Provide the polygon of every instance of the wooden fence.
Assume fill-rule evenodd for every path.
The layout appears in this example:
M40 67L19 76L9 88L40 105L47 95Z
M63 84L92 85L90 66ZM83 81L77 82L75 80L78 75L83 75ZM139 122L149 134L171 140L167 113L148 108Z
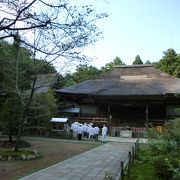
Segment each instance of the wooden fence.
M126 173L129 180L131 179L131 168L133 161L137 154L139 147L139 140L138 140L134 143L136 144L132 147L132 151L129 151L128 154L128 158L127 162L124 163L122 160L120 163L120 174L119 172L120 176L120 180L124 180L124 177Z

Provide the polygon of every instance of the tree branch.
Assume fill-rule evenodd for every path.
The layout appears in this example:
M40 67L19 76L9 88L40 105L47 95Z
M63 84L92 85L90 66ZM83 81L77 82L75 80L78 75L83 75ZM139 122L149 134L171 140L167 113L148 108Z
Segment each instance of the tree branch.
M4 26L1 25L0 27L0 31L7 29L9 29L9 27L15 24L19 18L22 13L30 7L32 6L32 3L33 5L36 1L37 0L33 0L30 4L29 2L29 5L25 7L21 10L20 10L18 14L14 20L13 22L8 25Z

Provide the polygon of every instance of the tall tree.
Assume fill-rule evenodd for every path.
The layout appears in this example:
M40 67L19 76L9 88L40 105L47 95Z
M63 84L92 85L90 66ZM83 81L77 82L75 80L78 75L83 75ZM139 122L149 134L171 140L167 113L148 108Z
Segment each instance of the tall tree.
M150 60L146 60L145 64L152 64Z
M163 52L164 56L162 58L159 62L155 63L155 66L162 71L174 76L179 77L180 77L180 55L177 54L174 49L169 49Z
M31 87L32 82L33 78L30 76L33 76L35 72L34 70L34 66L36 63L36 70L38 75L41 74L55 73L56 71L53 65L49 64L48 62L35 59L34 62L31 57L32 53L25 48L20 47L16 44L12 45L6 42L1 41L0 44L0 61L2 66L0 71L1 75L1 87L5 92L7 97L4 102L4 105L2 105L0 113L1 128L7 131L9 135L9 140L12 140L12 135L15 135L15 132L17 132L18 122L18 118L21 119L23 113L18 113L21 109L23 112L26 105L26 98L28 98L28 92ZM19 51L18 59L16 59L14 54ZM16 87L18 87L18 93ZM17 111L17 106L19 108ZM47 104L49 103L44 103Z
M135 58L135 60L133 62L134 66L136 64L143 64L143 63L139 55L138 54Z
M2 0L0 8L1 17L0 22L0 39L6 39L8 38L13 39L16 35L17 31L21 37L20 41L23 46L23 44L32 49L34 49L39 52L38 55L38 59L47 60L52 61L56 59L61 59L61 64L65 65L73 60L77 61L78 58L84 61L85 57L80 54L80 49L85 46L98 40L98 36L103 32L100 32L95 24L96 20L106 17L108 14L104 13L97 14L91 5L83 5L81 6L73 5L72 2L65 0L61 1L53 0L47 2L43 0L32 0L28 1L20 0Z
M4 94L4 95L1 102L2 106L0 111L1 117L0 116L0 121L3 122L2 125L6 131L9 128L8 132L10 133L10 138L9 138L11 141L12 132L11 128L12 129L17 130L16 126L17 127L19 122L17 117L22 118L22 112L20 113L17 112L23 110L22 99L19 95L23 92L30 88L31 74L30 55L29 51L24 48L19 49L18 45L14 43L13 45L3 41L0 41L0 57L1 67L0 71L1 77L0 90L3 90ZM18 61L15 60L18 55L18 60L21 56L21 61L16 62ZM19 75L17 72L17 70L22 72ZM16 124L17 125L13 128L12 124ZM17 50L20 53L16 54Z
M59 80L60 79L56 87L57 88L68 87L81 82L92 79L99 75L101 72L100 70L95 67L90 65L90 66L86 64L82 64L78 66L77 65L75 72L71 74L72 73L68 73L63 76L59 76Z
M34 63L35 67L36 70L38 74L53 74L57 73L57 71L54 65L53 64L43 60L35 59L34 62L31 60L31 63Z
M72 86L73 85L77 83L75 82L73 74L70 73L66 73L65 76L64 75L62 79L64 80L61 80L59 84L59 88Z
M2 107L2 112L0 113L1 123L0 123L4 132L7 132L9 137L9 141L12 141L12 136L17 134L18 129L17 128L19 124L21 118L23 114L23 108L22 104L20 100L17 96L14 95L6 98L5 102Z
M0 41L0 68L1 66L0 71L0 78L1 76L0 81L0 90L2 90L3 86L4 76L6 71L5 68L8 67L8 60L11 58L8 58L12 55L11 50L11 48L9 44L6 42Z
M92 79L96 76L100 74L100 72L97 68L93 66L83 65L79 65L79 67L78 65L75 73L73 73L73 78L76 83L78 83L82 82L86 80Z
M14 45L11 53L13 57L9 62L13 70L8 72L10 75L4 77L8 80L4 87L6 91L19 97L19 99L23 107L23 116L18 126L17 143L20 139L22 130L22 127L28 113L28 108L31 103L33 97L35 85L38 73L37 63L36 59L44 60L50 63L56 60L60 60L61 66L67 67L67 63L72 64L73 61L78 62L78 60L82 61L86 61L85 56L81 55L80 50L85 46L98 40L98 38L102 32L100 32L95 24L96 20L106 17L108 14L98 14L93 10L92 6L85 5L80 7L74 6L68 1L59 1L53 0L48 2L41 0L32 0L28 1L20 0L2 0L0 8L1 15L0 24L0 39L7 39L15 44ZM26 47L33 53L32 57L33 61L33 67L24 70L21 61L25 59L21 54L22 47ZM30 92L25 98L24 93L27 88L30 88ZM30 73L33 72L32 76L27 72L31 69ZM18 144L15 149L18 150ZM12 77L12 83L11 84L11 76ZM32 77L31 81L28 80ZM23 72L26 76L23 76Z
M41 134L41 128L43 128L46 133L49 132L50 126L50 121L51 117L55 117L58 116L57 109L56 101L53 90L50 87L48 91L49 92L42 93L38 93L34 94L34 95L29 108L29 116L28 118L32 120L30 121L26 121L25 126L27 127L29 126L35 128L33 129L37 128L37 133Z
M104 72L110 71L113 67L113 66L120 65L125 65L125 63L123 63L123 61L118 57L116 57L112 62L106 63L104 67L101 68L101 71Z
M0 70L1 75L2 73L1 80L2 84L1 84L4 91L6 91L6 93L16 93L16 89L15 86L17 86L17 79L15 78L18 78L19 87L22 91L26 90L30 88L30 83L31 75L33 74L32 69L32 62L31 57L30 59L31 54L27 49L23 48L20 47L16 41L13 45L3 41L1 42L0 43L1 50L0 53L0 60L2 64L2 68ZM17 63L17 59L18 57L19 61ZM20 73L18 75L18 72L22 72Z

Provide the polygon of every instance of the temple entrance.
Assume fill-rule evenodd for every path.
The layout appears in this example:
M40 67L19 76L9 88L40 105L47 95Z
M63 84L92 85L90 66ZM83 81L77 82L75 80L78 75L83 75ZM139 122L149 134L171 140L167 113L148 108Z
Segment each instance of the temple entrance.
M163 105L161 104L154 105L151 104L147 106L146 105L142 106L138 105L140 106L111 106L110 109L111 109L112 123L114 125L122 125L127 126L125 125L132 126L144 126L148 118L148 123L152 123L152 125L155 121L157 123L163 121L163 120L165 117L165 110Z

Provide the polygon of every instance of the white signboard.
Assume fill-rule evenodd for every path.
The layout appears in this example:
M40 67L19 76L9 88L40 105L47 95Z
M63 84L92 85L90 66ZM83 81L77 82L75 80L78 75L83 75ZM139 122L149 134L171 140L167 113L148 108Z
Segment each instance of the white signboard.
M51 122L59 122L63 123L67 122L68 118L53 118L52 117Z

